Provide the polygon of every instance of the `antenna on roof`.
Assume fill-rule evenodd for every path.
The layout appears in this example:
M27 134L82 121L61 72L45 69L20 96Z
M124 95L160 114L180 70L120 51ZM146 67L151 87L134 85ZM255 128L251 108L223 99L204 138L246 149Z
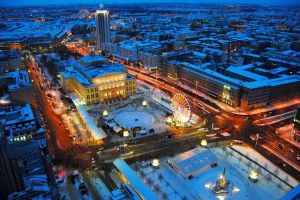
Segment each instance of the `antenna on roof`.
M99 8L102 10L104 7L104 5L103 4L99 4Z

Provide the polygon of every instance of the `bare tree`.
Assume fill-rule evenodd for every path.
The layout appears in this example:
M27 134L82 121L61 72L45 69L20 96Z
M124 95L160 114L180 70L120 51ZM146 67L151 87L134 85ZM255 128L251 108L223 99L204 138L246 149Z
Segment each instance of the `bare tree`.
M275 168L273 173L276 174L278 174L279 170L278 172L278 168Z
M272 176L269 172L267 175L267 183L270 183L268 182L272 180Z
M134 168L136 172L136 174L139 170L138 163L137 160L134 164Z
M142 178L142 180L145 176L145 172L141 170L140 173L140 174Z
M156 184L154 187L154 192L155 190L156 194L160 192L160 186Z
M182 200L188 200L187 196L184 195L182 198Z
M167 188L171 187L170 186L170 184L167 180L166 183Z
M242 158L243 157L239 156L238 159L240 165L240 161L241 163Z
M168 195L165 193L162 194L162 199L164 200L168 200Z
M288 183L289 183L289 177L287 175L285 178L285 182Z
M164 178L162 174L159 174L158 178L161 184L161 180L165 179Z
M149 178L151 177L147 178L147 182L150 188L153 184L153 182L151 178Z

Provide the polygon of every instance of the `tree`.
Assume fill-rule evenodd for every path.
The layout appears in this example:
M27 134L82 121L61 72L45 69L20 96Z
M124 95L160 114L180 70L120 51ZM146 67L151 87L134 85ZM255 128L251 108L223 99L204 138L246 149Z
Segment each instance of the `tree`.
M287 175L285 178L285 182L288 183L289 183L289 177Z
M166 183L167 188L169 188L170 184L167 180Z
M158 178L161 183L162 178L163 180L164 178L162 174L159 174Z
M165 193L162 194L162 199L165 200L167 200L168 199L168 195Z
M265 170L266 169L268 169L268 164L266 162L264 165Z
M240 165L240 161L241 163L242 158L243 157L239 156L238 159Z
M141 174L142 180L145 176L145 175L144 171L140 171L140 176Z
M147 178L147 182L150 188L153 184L153 182L151 178L149 178L151 177Z
M267 183L272 180L272 176L269 172L267 175Z
M155 190L156 194L160 192L160 186L159 185L155 185L154 188L154 192Z

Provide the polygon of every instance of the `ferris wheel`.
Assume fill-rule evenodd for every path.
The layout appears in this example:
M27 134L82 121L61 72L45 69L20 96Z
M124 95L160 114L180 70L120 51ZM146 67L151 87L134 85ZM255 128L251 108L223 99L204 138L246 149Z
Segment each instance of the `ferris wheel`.
M171 105L173 113L174 119L180 123L185 123L189 121L191 113L191 110L190 105L187 98L181 94L178 93L174 95L171 100Z

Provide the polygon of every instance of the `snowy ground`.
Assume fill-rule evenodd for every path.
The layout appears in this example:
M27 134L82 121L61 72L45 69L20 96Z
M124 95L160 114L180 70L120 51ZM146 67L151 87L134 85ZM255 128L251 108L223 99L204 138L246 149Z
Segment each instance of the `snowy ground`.
M300 148L300 143L293 140L293 124L290 124L282 127L280 127L276 129L276 133L278 133L280 137L284 139L288 142L297 147Z
M240 156L235 152L228 148L224 149L220 148L213 148L212 150L219 160L218 166L214 168L210 168L191 179L185 179L167 164L167 158L162 158L160 163L160 169L155 169L148 167L144 168L138 167L137 173L146 184L152 189L159 199L170 199L174 200L179 199L186 199L217 200L236 199L251 200L278 199L289 191L291 190L291 188L251 162L245 158ZM266 166L267 169L275 173L293 186L297 185L297 181L284 172L279 169L269 161L257 153L254 153L254 150L248 147L234 146L235 149L257 161L261 164ZM233 186L233 190L225 196L220 195L216 196L210 189L219 178L223 171L224 167L226 168L226 178L232 182ZM251 169L259 170L258 182L254 183L248 179L249 173ZM136 169L136 164L133 164L133 169Z
M127 128L133 128L137 126L146 127L151 127L155 120L153 116L147 112L139 111L126 111L124 112L119 113L121 114L116 115L115 121L123 126Z
M104 104L98 104L90 105L86 106L87 110L90 115L96 122L98 118L102 115L103 110L109 110L109 114L108 119L114 119L117 124L122 127L127 128L132 128L140 126L148 133L150 129L154 129L155 133L159 133L164 132L169 129L169 127L166 122L166 118L168 110L167 109L141 94L136 95L132 96L127 100L108 106ZM142 105L143 100L147 100L147 106Z
M50 102L51 107L54 113L58 115L62 114L62 113L66 112L66 107L63 103L60 98L61 98L61 93L59 91L55 90L48 90L44 92L46 93L48 102ZM49 98L48 95L51 95L52 97L53 98Z
M85 176L84 177L86 181L91 183L90 189L93 190L95 197L95 199L99 199L99 198L104 200L109 199L110 199L110 192L103 182L95 173L96 172L91 171L90 170L89 175Z
M166 108L171 112L172 108L171 109L171 104L168 102L171 102L171 97L167 94L159 89L154 87L151 85L146 83L139 80L137 80L138 86L138 87L141 91L145 92L145 94L154 101Z

